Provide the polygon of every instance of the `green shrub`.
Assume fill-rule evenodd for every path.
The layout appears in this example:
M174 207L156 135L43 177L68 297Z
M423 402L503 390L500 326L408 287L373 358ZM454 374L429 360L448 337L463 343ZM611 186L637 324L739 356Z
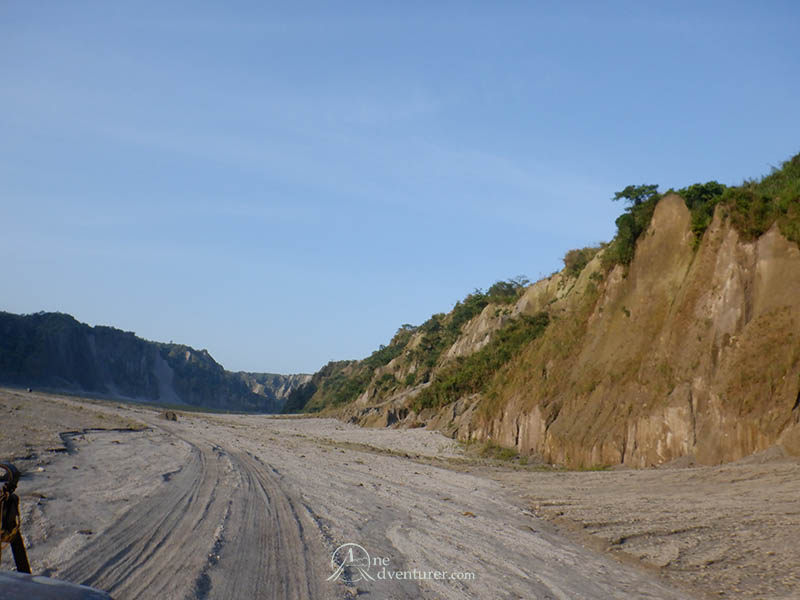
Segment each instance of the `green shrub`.
M720 201L726 206L732 224L745 238L754 239L766 232L776 221L781 231L787 238L800 244L800 153L791 159L783 163L780 169L773 169L772 173L758 181L747 181L741 186L726 189Z
M636 187L629 186L621 192L617 192L615 199L624 198L629 198L630 203L623 214L616 219L617 233L603 255L603 262L607 267L616 264L629 264L634 256L636 243L639 237L649 226L655 207L661 196L655 192L657 185L645 185Z
M353 401L366 390L371 378L372 372L363 371L350 375L338 372L323 380L319 386L316 394L306 406L305 410L309 412L317 412L327 407L343 405Z
M780 169L774 168L770 174L760 180L745 181L741 186L727 187L714 181L703 184L695 184L677 191L683 198L692 215L692 229L697 244L711 221L717 204L724 206L733 226L747 239L755 239L767 231L777 221L781 231L787 238L800 244L800 153L782 164Z
M713 219L714 210L727 187L715 181L710 181L703 184L698 183L682 189L677 192L684 200L691 213L691 226L695 239L696 247Z
M449 318L445 314L439 313L434 315L420 326L419 330L424 334L412 356L425 370L422 376L426 382L430 370L434 367L442 353L454 343L458 337L464 324L480 313L489 303L488 296L480 290L476 290L461 301L457 302Z
M402 353L405 345L397 344L391 344L388 346L382 345L368 357L364 359L363 364L367 367L373 370L387 364Z
M388 346L382 345L362 362L366 368L373 370L385 365L401 354L409 342L411 337L417 328L409 324L403 324L397 331Z
M446 332L443 325L445 318L445 314L439 313L433 316L420 326L420 330L423 334L419 344L412 354L412 358L418 361L423 368L429 369L433 367L446 346Z
M568 251L563 258L566 273L572 277L578 277L585 267L595 256L601 250L601 246L596 247L586 247L579 249L573 249Z
M420 410L424 408L443 406L464 396L482 391L499 369L508 362L528 343L542 334L550 321L548 313L542 312L532 317L523 315L513 320L505 327L495 332L490 342L480 350L466 357L458 357L455 362L438 373L432 383L415 398L415 409Z
M477 455L482 458L504 461L511 461L519 458L519 455L516 450L501 446L490 440L486 440L477 451Z
M615 193L612 200L617 201L623 198L630 205L634 207L646 202L654 198L658 197L658 184L643 184L638 186L633 185L629 185L622 190Z
M379 378L375 382L376 388L381 392L385 392L390 390L396 387L399 382L393 374L389 373L385 373Z
M525 288L530 282L527 277L522 275L517 277L503 281L497 281L489 288L486 294L487 299L490 303L501 304L509 304L515 302L519 297Z
M457 336L460 332L462 326L480 313L489 302L489 296L477 288L472 294L470 294L462 301L457 302L452 312L452 316L446 326L447 332L452 336Z
M424 369L419 376L423 382L428 381L430 371L437 363L443 352L457 340L464 325L483 311L488 304L510 304L518 299L529 281L525 276L519 276L512 279L495 282L486 293L480 289L476 289L462 300L456 303L449 317L441 313L434 315L417 329L424 334L412 356Z

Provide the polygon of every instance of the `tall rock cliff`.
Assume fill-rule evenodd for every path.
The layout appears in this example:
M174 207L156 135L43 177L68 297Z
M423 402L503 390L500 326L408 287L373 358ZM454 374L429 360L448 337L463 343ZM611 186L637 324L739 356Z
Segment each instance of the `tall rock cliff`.
M624 464L644 468L688 455L704 465L731 461L779 443L790 454L800 455L800 251L797 244L800 219L800 155L785 164L784 170L761 181L734 188L718 202L694 203L674 193L653 201L645 226L630 249L630 262L608 261L623 230L648 207L637 205L629 222L618 220L619 236L578 270L572 266L530 286L517 288L515 296L471 295L448 315L436 315L421 327L401 329L389 345L363 361L330 364L309 383L295 390L293 408L321 409L367 426L429 426L464 440L485 440L567 466Z
M539 452L551 461L570 465L623 464L647 466L690 455L702 463L732 461L779 442L794 454L800 449L800 249L783 237L775 226L755 241L745 241L718 212L697 251L693 251L688 211L682 199L672 195L661 201L627 271L619 265L595 286L591 274L600 272L599 256L560 297L533 289L526 294L534 303L548 302L557 322L513 362L494 402L480 403L472 419L451 419L461 438L492 439L525 452Z
M102 326L91 327L61 313L40 313L29 315L17 315L0 312L0 383L50 388L56 390L90 393L117 398L173 404L183 404L227 410L248 410L268 412L280 412L288 396L294 388L310 379L308 375L281 375L261 373L232 373L225 370L204 350L199 351L187 346L146 341L129 332Z

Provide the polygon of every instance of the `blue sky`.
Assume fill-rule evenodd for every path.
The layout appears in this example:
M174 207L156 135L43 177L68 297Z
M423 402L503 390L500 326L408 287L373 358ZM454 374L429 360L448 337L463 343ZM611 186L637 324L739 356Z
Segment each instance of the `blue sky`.
M565 251L611 238L620 206L609 199L629 183L658 183L664 189L712 179L731 184L762 174L800 150L800 5L794 2L545 3L525 2L338 2L334 3L212 2L19 2L0 2L0 309L13 312L63 311L91 324L110 324L150 339L181 342L206 349L229 370L313 372L330 359L361 358L388 341L401 323L419 323L479 287L522 274L534 280L560 268Z

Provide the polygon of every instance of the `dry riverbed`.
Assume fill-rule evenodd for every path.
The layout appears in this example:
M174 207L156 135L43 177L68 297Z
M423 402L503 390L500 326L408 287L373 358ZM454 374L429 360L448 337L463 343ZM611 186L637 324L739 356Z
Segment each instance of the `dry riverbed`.
M434 432L362 429L332 420L179 412L178 422L168 421L152 408L0 389L0 458L13 458L26 473L20 484L25 534L34 571L106 589L116 598L605 598L792 598L800 596L800 558L795 541L800 521L800 463L778 456L718 467L668 468L640 471L572 472L545 470L470 458L458 444ZM354 549L353 564L329 581L339 565L330 558L342 544L357 544L370 555L369 567L355 546L347 546L336 555L339 563Z

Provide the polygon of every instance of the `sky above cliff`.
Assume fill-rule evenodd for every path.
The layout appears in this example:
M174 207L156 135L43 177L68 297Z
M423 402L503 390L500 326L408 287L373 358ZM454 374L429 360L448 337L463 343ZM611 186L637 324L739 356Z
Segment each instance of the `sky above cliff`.
M110 324L147 338L204 347L229 370L312 373L330 359L361 358L388 341L401 323L419 324L475 289L525 273L532 281L559 269L565 251L612 238L621 207L609 199L629 183L659 183L663 189L714 179L731 185L762 174L800 150L800 35L800 5L790 1L761 3L695 2L646 3L378 2L295 3L231 2L116 3L4 2L0 7L0 309L12 312L62 311L91 324Z

